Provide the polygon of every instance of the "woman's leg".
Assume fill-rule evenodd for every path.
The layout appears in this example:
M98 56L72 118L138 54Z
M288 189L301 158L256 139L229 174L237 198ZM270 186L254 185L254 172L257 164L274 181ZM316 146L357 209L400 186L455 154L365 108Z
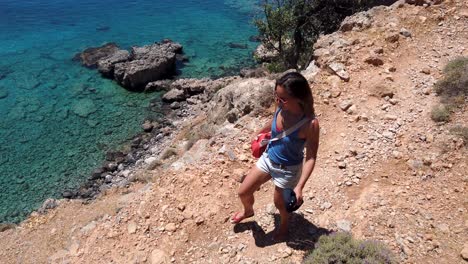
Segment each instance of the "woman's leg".
M239 188L238 193L240 199L244 207L244 211L237 214L236 218L241 219L252 216L254 213L253 207L254 201L254 192L264 183L271 179L270 175L262 171L256 166L254 166L247 175Z
M274 203L277 209L279 210L280 214L280 225L277 232L274 237L275 240L282 240L286 238L288 233L288 228L290 213L286 211L286 206L283 199L283 189L276 186L275 185L274 198Z

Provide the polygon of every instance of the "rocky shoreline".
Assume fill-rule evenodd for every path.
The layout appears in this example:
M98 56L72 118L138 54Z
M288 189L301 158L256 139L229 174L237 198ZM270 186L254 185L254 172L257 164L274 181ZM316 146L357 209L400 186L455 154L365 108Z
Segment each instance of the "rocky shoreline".
M93 199L105 190L114 187L123 187L133 181L134 173L140 167L154 167L160 165L160 157L171 141L175 131L179 131L185 125L185 121L192 119L207 108L206 104L210 101L217 90L227 85L240 77L227 77L213 80L207 78L201 79L189 79L167 80L149 83L158 90L167 90L160 100L156 99L148 106L156 112L162 112L163 116L157 117L153 120L146 119L142 125L142 132L134 136L128 143L125 151L107 151L103 164L92 172L87 181L77 189L64 191L61 197L69 199ZM52 208L50 199L48 199L39 211Z

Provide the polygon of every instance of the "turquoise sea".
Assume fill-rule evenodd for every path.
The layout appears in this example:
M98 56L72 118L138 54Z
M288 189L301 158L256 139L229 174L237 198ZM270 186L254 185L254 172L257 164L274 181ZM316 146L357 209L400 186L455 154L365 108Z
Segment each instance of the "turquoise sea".
M36 209L49 197L58 198L64 190L77 187L85 181L93 169L103 163L105 151L118 149L130 138L141 130L141 125L146 116L150 115L148 108L149 102L160 95L128 92L111 81L103 78L94 70L87 69L72 60L75 54L90 46L99 46L107 42L114 42L125 49L135 45L140 46L167 38L182 44L186 55L190 61L181 71L182 77L208 77L226 74L252 64L251 53L258 43L250 42L249 37L257 33L251 22L256 10L257 0L153 0L100 0L64 0L60 1L22 0L0 0L0 222L19 222ZM248 49L235 49L228 46L230 42L248 45Z

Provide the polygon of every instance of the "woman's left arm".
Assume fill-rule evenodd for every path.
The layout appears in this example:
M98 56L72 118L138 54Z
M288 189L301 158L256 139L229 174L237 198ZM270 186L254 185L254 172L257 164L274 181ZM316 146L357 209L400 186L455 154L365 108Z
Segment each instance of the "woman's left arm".
M313 119L309 124L306 134L306 156L301 175L299 181L294 190L296 194L298 204L302 204L303 200L303 196L302 192L305 185L307 181L312 173L315 166L315 162L316 160L319 143L319 124L317 119Z

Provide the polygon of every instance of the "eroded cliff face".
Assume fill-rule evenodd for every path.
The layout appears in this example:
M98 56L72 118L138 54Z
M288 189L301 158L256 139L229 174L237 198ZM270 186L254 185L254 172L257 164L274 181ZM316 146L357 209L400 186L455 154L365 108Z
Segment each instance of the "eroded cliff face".
M306 75L311 83L321 127L319 156L315 170L305 189L305 203L293 217L289 243L273 243L270 238L277 219L272 197L272 184L267 183L256 193L255 216L250 222L234 226L229 223L230 216L241 208L236 195L240 180L255 163L249 152L249 144L254 132L271 118L273 77L254 79L234 79L219 90L209 102L194 98L173 112L173 123L177 128L170 137L171 142L162 145L173 152L148 151L127 175L134 182L126 186L108 190L95 200L85 204L77 200L61 200L57 208L41 214L36 213L17 227L0 233L0 262L5 263L100 263L105 262L128 263L280 263L285 261L299 264L305 251L312 248L320 235L331 230L351 231L355 237L383 241L403 263L462 263L461 251L466 248L467 226L466 220L467 148L463 138L450 132L452 125L468 126L466 106L456 110L450 123L437 124L430 119L431 108L439 99L432 90L433 83L441 77L443 68L448 61L458 56L468 56L468 5L463 1L445 1L437 5L419 6L399 2L389 7L378 7L348 19L340 31L320 38L315 47L317 68L311 67Z

